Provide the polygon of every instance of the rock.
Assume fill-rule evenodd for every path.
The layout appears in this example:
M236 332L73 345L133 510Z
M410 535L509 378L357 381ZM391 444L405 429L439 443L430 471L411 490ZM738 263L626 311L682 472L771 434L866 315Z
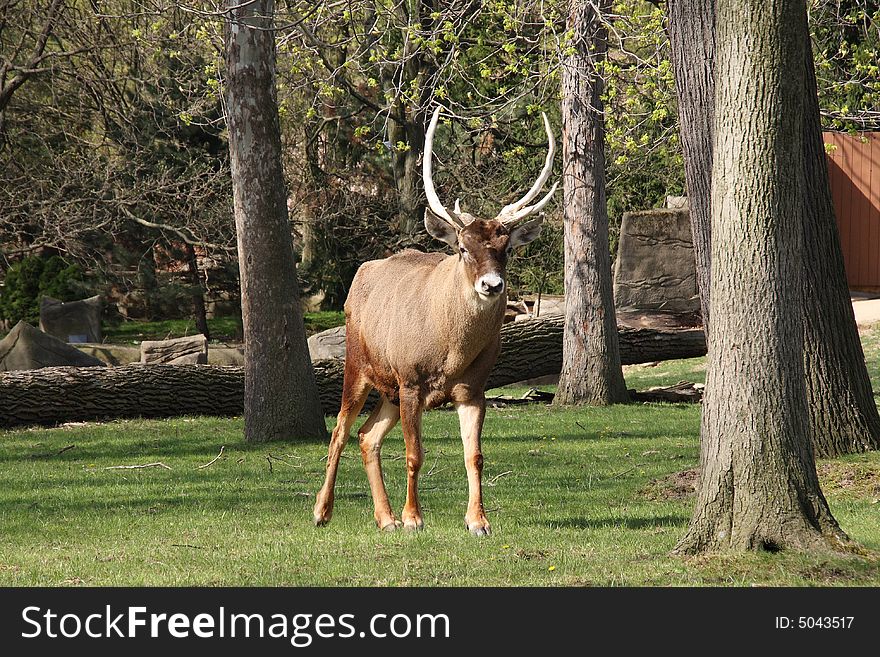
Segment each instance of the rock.
M544 317L556 315L565 315L565 298L561 295L542 295L539 306L536 296L534 300L533 313L534 317Z
M345 326L340 326L315 334L308 338L308 345L310 357L312 361L327 359L345 359Z
M316 293L300 299L300 304L302 313L319 312L326 295L325 291L321 290Z
M687 196L669 196L669 194L666 198L666 208L673 209L689 209L689 204Z
M208 364L208 349L207 338L202 334L197 335L161 341L141 341L141 356L140 363L145 364Z
M94 296L83 300L64 302L48 297L43 297L40 306L40 329L44 332L66 342L79 343L100 343L102 339L101 321L103 309L103 302L100 296Z
M140 358L140 351L139 347L133 346L105 344L85 344L76 344L75 348L81 352L98 359L103 363L114 366L126 365L139 362Z
M62 341L35 328L21 320L4 339L0 341L0 371L26 370L57 366L71 366L88 367L105 365L98 359L84 353Z
M244 346L232 347L218 347L212 346L208 355L208 364L215 365L225 365L244 366Z
M680 209L658 209L649 211L625 213L622 222L614 278L615 305L619 309L654 310L672 313L692 313L700 310L689 211Z

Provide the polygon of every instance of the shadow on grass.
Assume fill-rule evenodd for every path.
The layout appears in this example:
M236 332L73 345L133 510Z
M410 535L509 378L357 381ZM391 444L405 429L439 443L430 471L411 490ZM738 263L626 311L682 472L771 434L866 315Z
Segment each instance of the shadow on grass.
M153 437L139 435L127 441L60 430L50 435L49 440L40 440L38 446L18 444L0 450L0 464L18 462L41 463L72 463L111 459L129 459L147 456L152 457L183 458L201 455L208 461L223 445L227 457L234 453L243 454L254 452L295 452L297 448L310 449L316 446L325 447L328 441L319 439L311 440L274 441L267 443L246 443L242 437L236 436L232 439L219 439L214 436L178 436L171 432ZM69 445L77 446L67 451L59 452Z
M596 529L619 527L630 529L641 529L660 526L665 527L686 527L690 519L682 515L668 515L652 517L614 517L592 518L569 518L545 521L534 523L541 526L546 525L550 528Z

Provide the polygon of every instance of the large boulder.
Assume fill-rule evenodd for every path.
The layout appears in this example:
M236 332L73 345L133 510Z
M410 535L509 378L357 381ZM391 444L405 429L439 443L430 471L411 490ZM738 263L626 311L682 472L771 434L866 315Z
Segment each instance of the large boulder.
M198 335L159 341L141 341L141 357L140 362L144 364L208 364L208 344L206 336L202 334Z
M98 295L78 301L64 302L48 297L42 298L40 306L40 329L44 332L66 342L77 343L100 343L102 339L101 321L103 309L103 301Z
M27 370L58 366L73 366L88 367L105 365L98 359L84 353L62 341L35 328L21 320L4 339L0 341L0 371Z
M309 353L312 361L327 359L345 359L345 326L339 326L313 335L308 338L308 343Z
M679 313L694 313L700 308L689 213L687 209L656 209L647 211L624 213L622 222L614 278L614 295L616 308Z

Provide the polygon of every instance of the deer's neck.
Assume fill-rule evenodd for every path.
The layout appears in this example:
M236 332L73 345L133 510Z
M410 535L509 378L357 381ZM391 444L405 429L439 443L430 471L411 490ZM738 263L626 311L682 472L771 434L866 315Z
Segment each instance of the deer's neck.
M465 358L478 354L496 337L501 326L506 306L506 292L488 299L480 298L469 279L459 256L453 255L440 263L436 272L438 279L436 301L433 314L438 328L442 326L447 343L451 348L460 350Z

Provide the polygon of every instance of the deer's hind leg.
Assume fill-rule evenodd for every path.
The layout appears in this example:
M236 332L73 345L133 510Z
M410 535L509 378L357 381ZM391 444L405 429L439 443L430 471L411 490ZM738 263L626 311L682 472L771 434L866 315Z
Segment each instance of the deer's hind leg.
M406 450L407 478L407 490L406 501L401 516L405 529L420 530L424 526L418 496L418 476L424 460L424 454L421 439L423 405L417 389L406 389L401 386L401 422Z
M359 369L347 359L344 375L342 402L336 425L332 433L327 457L325 483L318 493L313 514L315 526L325 526L330 520L333 512L335 482L340 456L347 442L353 425L365 402L372 387L361 374Z
M374 515L377 526L381 529L387 531L392 531L402 524L394 516L388 498L383 477L381 463L381 449L383 440L388 433L397 423L400 417L400 408L391 402L383 395L379 404L375 407L370 416L358 432L359 442L364 466L368 479L374 504Z

